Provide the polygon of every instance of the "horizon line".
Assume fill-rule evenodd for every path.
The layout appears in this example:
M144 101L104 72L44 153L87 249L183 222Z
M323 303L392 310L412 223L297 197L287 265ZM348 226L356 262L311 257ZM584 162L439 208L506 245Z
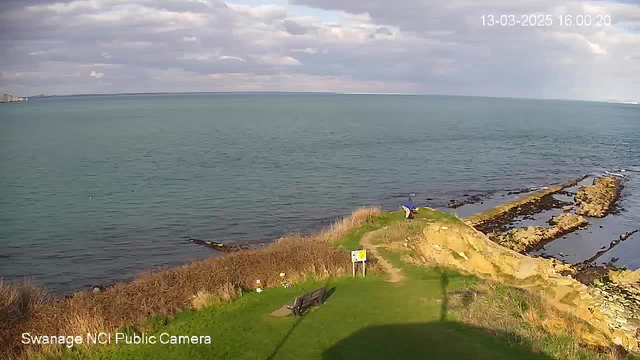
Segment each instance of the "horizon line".
M622 102L635 101L633 100L623 100L611 99L607 100L579 99L546 97L530 97L475 95L443 94L429 93L417 93L355 92L319 91L270 91L266 90L264 91L171 91L149 92L127 92L105 93L89 93L67 94L60 95L56 94L46 95L48 94L41 94L29 96L19 96L25 98L45 98L68 97L112 96L143 95L167 95L178 94L182 95L197 94L245 94L249 95L254 94L271 94L332 95L371 95L394 96L431 96L454 97L479 98L509 99L532 100L549 100L568 101L591 102L618 103Z

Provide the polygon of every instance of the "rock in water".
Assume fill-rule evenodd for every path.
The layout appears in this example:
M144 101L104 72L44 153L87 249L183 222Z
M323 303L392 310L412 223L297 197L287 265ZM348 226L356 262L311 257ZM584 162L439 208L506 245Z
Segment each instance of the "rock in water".
M246 246L234 244L226 244L210 241L191 238L189 240L193 243L206 246L225 253L235 252L248 249L248 247Z
M504 233L492 233L488 235L492 240L503 246L520 253L524 253L539 248L546 243L564 235L588 224L588 221L582 216L571 214L562 214L562 215L554 217L549 222L552 226L548 228L542 227L535 227L531 226L524 228L514 229Z
M578 206L575 214L601 218L605 216L613 210L621 192L622 186L621 180L611 175L606 177L596 178L591 186L582 186L577 192L575 198Z
M631 231L625 232L626 233L620 235L620 240L623 241L627 240L627 239L635 233L639 231L640 230L633 230L635 231Z

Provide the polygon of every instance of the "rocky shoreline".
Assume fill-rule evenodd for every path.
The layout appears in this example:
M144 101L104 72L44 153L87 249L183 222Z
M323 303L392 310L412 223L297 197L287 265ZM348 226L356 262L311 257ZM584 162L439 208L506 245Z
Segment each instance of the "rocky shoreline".
M589 226L589 218L602 218L616 211L617 203L624 185L621 178L614 176L602 176L594 179L592 184L579 186L571 202L554 198L557 193L566 196L574 195L566 189L576 186L586 177L523 196L518 199L464 219L464 222L473 227L493 242L523 255L540 248L549 242L574 231ZM556 272L569 281L559 279L551 281L554 276L543 275L546 290L557 301L565 305L571 305L568 309L595 326L605 330L614 343L628 350L637 351L640 338L640 270L634 271L616 268L611 262L604 266L594 265L595 261L618 244L632 237L637 230L621 234L619 239L613 240L608 247L604 247L592 257L581 263L575 264L567 264L555 259L550 259ZM536 226L518 227L514 225L517 218L527 218L550 209L561 209L565 212L546 221L551 227ZM567 288L563 296L559 296L557 289L571 285ZM502 255L490 261L503 262ZM500 278L506 275L500 272L491 276ZM532 276L541 276L537 270ZM526 256L533 261L538 259ZM469 264L465 264L465 268L469 269ZM519 274L510 274L517 278Z
M542 190L526 194L518 199L511 201L463 219L469 225L474 227L484 233L501 232L508 230L508 226L516 218L520 216L530 216L546 210L557 208L562 208L572 204L570 203L555 199L552 195L560 193L567 188L574 187L587 177L582 177L563 184L552 186Z
M584 217L573 214L564 214L552 218L548 223L553 226L547 228L539 226L535 227L531 226L524 228L513 229L506 232L490 233L486 235L493 241L501 245L517 252L525 254L539 248L545 244L577 229L586 227L589 223Z
M554 259L537 258L518 253L497 244L482 233L468 226L449 224L430 224L425 227L421 235L407 239L403 245L407 252L406 261L425 265L436 264L446 267L451 267L510 286L519 287L540 295L558 310L569 313L590 324L596 331L582 333L584 341L593 346L608 346L609 341L619 346L622 354L627 351L638 352L640 337L640 271L617 270L607 272L603 278L594 279L589 286L579 280L579 273L573 266Z
M622 183L619 178L609 176L607 177L596 178L591 186L584 186L578 189L575 197L578 207L575 214L600 218L604 217L608 214L613 211L618 200L623 187Z
M589 226L589 220L585 217L603 217L614 211L623 187L621 179L613 176L595 178L592 185L582 186L576 191L573 202L556 199L554 195L561 195L568 196L573 195L565 189L577 186L585 177L562 184L550 187L544 190L528 194L520 198L474 215L464 219L465 223L484 233L492 240L508 248L524 254L539 249L547 243L574 231ZM513 224L517 218L532 219L534 215L553 209L562 209L566 214L554 216L547 221L550 227L535 226L517 227Z

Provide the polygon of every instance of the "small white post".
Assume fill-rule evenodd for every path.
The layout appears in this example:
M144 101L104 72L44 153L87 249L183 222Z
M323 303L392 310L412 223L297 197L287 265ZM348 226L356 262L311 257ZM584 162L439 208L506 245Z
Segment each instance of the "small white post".
M353 277L355 277L355 262L352 262Z
M366 266L366 262L364 260L363 263L363 277L367 276L366 275L366 269L365 271Z

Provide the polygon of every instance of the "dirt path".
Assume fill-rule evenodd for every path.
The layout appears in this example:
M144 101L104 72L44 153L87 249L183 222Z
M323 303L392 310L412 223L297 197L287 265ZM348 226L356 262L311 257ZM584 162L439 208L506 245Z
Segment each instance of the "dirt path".
M380 229L370 232L366 233L362 238L360 242L364 249L371 252L373 255L383 267L385 271L391 276L388 282L398 282L404 279L404 276L401 270L390 263L383 257L378 253L376 246L371 243L371 239L373 239L377 233L382 231L385 229Z

